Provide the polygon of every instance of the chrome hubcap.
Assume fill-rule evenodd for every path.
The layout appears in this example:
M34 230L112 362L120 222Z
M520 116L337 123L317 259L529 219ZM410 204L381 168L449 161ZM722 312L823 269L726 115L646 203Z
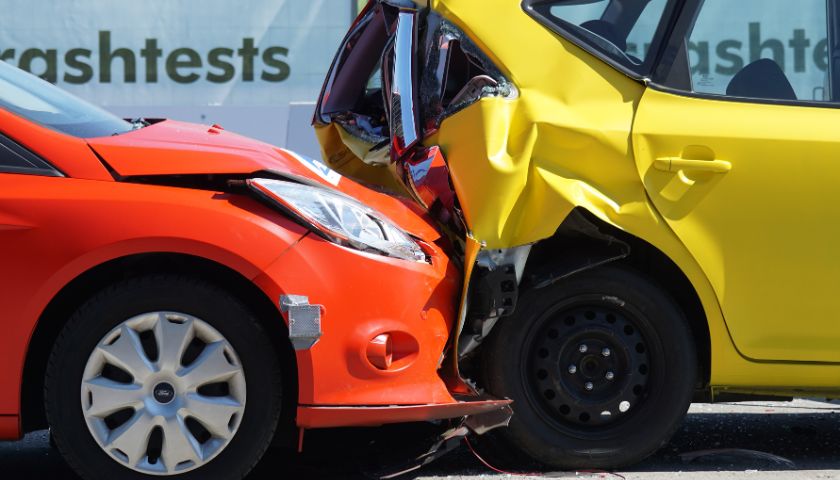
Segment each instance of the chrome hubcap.
M193 470L209 462L227 446L238 430L245 408L246 386L244 372L234 349L220 333L204 321L189 315L171 312L155 312L137 316L125 321L103 337L88 359L81 384L81 403L83 415L93 437L103 450L124 466L146 474L171 475Z

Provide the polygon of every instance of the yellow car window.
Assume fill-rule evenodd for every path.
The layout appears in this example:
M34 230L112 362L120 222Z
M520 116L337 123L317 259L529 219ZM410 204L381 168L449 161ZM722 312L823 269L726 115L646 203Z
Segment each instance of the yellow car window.
M698 93L779 100L829 101L828 79L827 0L799 0L794 9L787 0L744 0L734 3L730 0L705 0L687 39L690 64L692 90Z
M653 59L651 53L653 44L669 4L669 0L630 0L619 2L612 0L532 0L525 3L526 8L545 24L597 51L621 66L642 73L648 61Z
M638 57L642 59L647 59L650 53L650 49L654 34L667 5L667 0L652 0L645 8L638 20L631 30L627 40L627 53Z

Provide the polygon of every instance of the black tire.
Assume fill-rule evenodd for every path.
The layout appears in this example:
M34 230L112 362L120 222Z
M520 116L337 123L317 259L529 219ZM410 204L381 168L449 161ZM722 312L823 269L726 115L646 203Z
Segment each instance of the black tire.
M247 401L236 433L224 449L209 462L193 470L171 476L186 480L221 480L240 479L249 473L261 458L272 441L281 411L281 388L282 370L275 349L251 311L229 293L213 285L189 277L170 275L157 275L127 280L107 288L86 302L71 318L61 332L50 356L45 379L45 402L47 418L56 445L68 463L79 475L88 480L139 479L162 478L136 471L121 464L107 454L94 439L83 416L80 395L83 373L90 354L104 336L122 322L143 313L160 311L179 312L199 318L223 335L236 352L245 376Z
M484 351L484 376L487 388L492 395L513 399L514 414L509 428L497 430L491 439L548 467L558 469L611 469L637 463L664 446L679 426L691 401L697 378L697 357L689 326L683 313L666 293L641 275L623 267L609 266L582 273L543 289L523 292L516 312L495 328ZM611 405L632 402L624 413ZM610 382L604 371L616 370ZM588 342L587 353L580 352Z

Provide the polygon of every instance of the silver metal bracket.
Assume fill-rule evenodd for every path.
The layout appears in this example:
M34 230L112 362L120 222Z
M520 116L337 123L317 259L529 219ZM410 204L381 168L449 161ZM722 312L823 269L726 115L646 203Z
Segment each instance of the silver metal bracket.
M280 297L280 306L282 312L287 313L289 332L289 337L295 351L310 349L316 344L322 335L321 324L321 312L323 307L320 305L310 305L308 297L300 295L284 295Z

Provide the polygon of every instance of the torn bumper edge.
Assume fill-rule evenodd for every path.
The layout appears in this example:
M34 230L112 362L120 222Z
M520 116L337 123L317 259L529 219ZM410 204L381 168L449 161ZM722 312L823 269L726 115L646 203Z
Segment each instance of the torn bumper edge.
M280 307L282 312L287 314L288 322L289 337L294 349L297 351L310 349L316 344L322 335L321 324L321 312L323 308L321 305L311 305L307 296L297 295L284 295L280 297Z
M305 429L346 427L353 426L379 426L387 424L417 422L467 417L467 426L476 433L482 434L497 427L506 426L512 417L511 400L483 399L472 401L466 401L444 404L383 406L299 406L297 410L297 425Z

